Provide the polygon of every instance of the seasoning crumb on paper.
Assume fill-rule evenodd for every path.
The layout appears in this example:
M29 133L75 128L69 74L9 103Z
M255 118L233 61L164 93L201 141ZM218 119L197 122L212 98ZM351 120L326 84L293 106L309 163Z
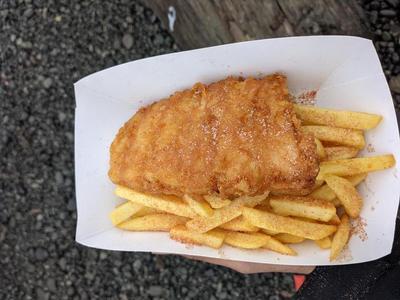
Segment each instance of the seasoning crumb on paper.
M348 243L343 249L339 255L336 260L338 262L344 262L351 261L353 259L351 251L348 245Z
M296 96L291 95L291 100L296 103L300 104L311 105L315 105L316 99L315 100L317 92L318 91L313 90L311 91L306 91Z
M369 238L368 237L366 230L367 224L364 218L360 217L358 218L353 220L352 223L351 236L354 235L358 236L359 239L364 242L365 241Z
M366 148L366 149L368 152L369 153L375 152L375 150L371 143L369 143Z

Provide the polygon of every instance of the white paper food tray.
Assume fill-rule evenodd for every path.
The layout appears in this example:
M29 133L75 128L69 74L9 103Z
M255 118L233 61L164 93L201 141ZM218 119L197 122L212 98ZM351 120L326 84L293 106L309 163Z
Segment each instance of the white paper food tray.
M390 92L376 52L371 41L362 38L342 36L316 36L269 39L231 44L159 56L135 61L110 68L83 78L75 84L76 107L75 124L75 157L76 195L78 215L76 241L84 245L104 249L130 251L145 251L204 256L252 262L291 265L330 265L356 263L373 260L391 253L400 191L400 176L398 167L370 174L360 190L365 202L361 215L366 224L365 231L367 238L352 237L344 259L329 263L329 250L321 250L311 241L293 246L299 256L286 256L264 250L242 250L225 246L219 250L198 246L189 247L169 239L168 233L128 232L113 228L108 215L120 200L113 194L114 187L107 175L109 164L109 147L119 128L142 106L169 95L175 91L189 88L196 82L210 83L230 75L243 76L259 76L279 72L287 74L290 91L295 94L307 90L317 90L317 106L375 113L382 115L384 119L377 128L368 132L366 136L369 149L374 149L373 154L366 151L365 156L393 153L400 162L400 143L395 112Z

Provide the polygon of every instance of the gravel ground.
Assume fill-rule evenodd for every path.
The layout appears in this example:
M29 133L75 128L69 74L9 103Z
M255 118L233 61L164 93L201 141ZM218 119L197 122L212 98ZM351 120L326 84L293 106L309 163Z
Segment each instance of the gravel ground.
M0 185L0 299L161 299L288 299L293 293L291 276L282 274L241 275L223 268L186 260L179 257L102 251L79 246L74 241L76 214L74 190L73 139L74 100L72 83L85 75L113 65L140 58L179 50L171 37L161 29L159 22L150 11L134 1L86 1L50 0L22 1L0 0ZM398 22L400 7L398 0L361 2L368 12L381 58L392 89L400 92L399 73L400 26ZM396 104L399 109L400 95L396 94Z

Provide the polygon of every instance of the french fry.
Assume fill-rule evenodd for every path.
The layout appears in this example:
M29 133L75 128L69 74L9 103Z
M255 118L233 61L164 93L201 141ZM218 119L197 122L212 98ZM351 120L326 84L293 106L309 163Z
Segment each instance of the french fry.
M326 237L324 238L319 240L315 240L315 243L322 249L327 249L331 248L332 241L331 241L330 237Z
M277 234L273 237L275 238L281 242L286 244L291 243L300 243L304 241L305 239L305 238L297 236L290 234L284 233L281 233Z
M260 229L250 223L250 222L243 218L243 216L240 216L226 223L221 225L220 228L223 229L233 231L252 232L256 232Z
M319 139L315 138L316 147L317 153L320 159L321 160L322 160L326 157L326 153L324 147Z
M213 209L216 209L221 208L230 204L232 200L228 199L224 199L214 195L205 195L204 198L210 205Z
M326 174L330 174L340 176L348 176L380 170L382 170L393 167L395 164L395 159L393 155L389 154L390 155L383 155L371 157L364 157L348 159L340 160L335 160L331 161L321 162L320 167L320 171L317 177L317 180L323 180Z
M349 111L345 111L328 109L305 105L295 104L294 108L297 115L302 121L309 123L321 125L326 125L338 127L355 129L366 130L371 129L376 127L382 119L380 115L365 113Z
M143 208L143 206L129 201L126 202L116 207L110 214L110 218L114 226L119 224L126 220L139 211Z
M156 213L160 214L165 213L165 212L149 207L143 206L138 212L133 215L134 217L138 217L145 216L151 214L156 214Z
M349 217L345 214L344 214L341 219L341 223L338 228L337 232L334 235L332 240L331 247L330 260L332 261L336 259L348 241L350 233L350 222Z
M331 188L327 185L322 186L311 193L310 196L316 198L321 199L332 202L336 199L336 195ZM357 186L360 183L366 178L367 174L363 173L359 174L346 177L346 179L351 182L353 186ZM335 206L337 206L335 202Z
M360 149L364 148L365 144L365 140L362 131L352 129L338 128L337 127L321 126L307 125L302 127L303 132L309 133L314 135L314 137L324 142L329 142L341 145L344 145L354 147Z
M222 246L226 234L223 230L217 229L212 230L206 233L202 233L194 232L188 229L183 225L178 225L170 230L170 237L175 240L183 243L203 245L218 249Z
M334 225L339 225L340 223L340 219L338 215L336 213L329 222L326 223Z
M116 195L120 197L141 205L154 208L160 210L173 214L180 216L191 218L195 218L197 215L186 203L177 197L172 196L160 195L153 195L141 193L125 187L118 185L115 191Z
M285 216L292 216L303 217L315 220L326 222L332 219L336 213L336 209L334 205L330 202L315 198L310 197L282 196L274 196L269 199L270 205L275 213Z
M342 204L346 212L350 217L355 218L359 216L363 204L363 200L355 188L349 180L333 175L326 175L325 180L327 184L334 192Z
M133 231L170 231L174 227L180 224L187 222L188 218L183 217L175 215L168 214L162 213L164 214L151 214L140 217L136 217L128 219L128 220L121 223L117 227L121 229Z
M297 252L274 237L272 237L268 236L268 239L266 243L263 247L264 248L286 255L297 255Z
M183 198L192 209L194 212L203 217L209 217L213 214L213 210L207 202L200 197L191 196L187 195L184 195Z
M244 206L253 207L261 203L265 199L267 195L265 193L264 195L252 196L254 197L246 196L240 197L234 200L227 206L215 210L212 216L207 218L201 217L197 217L190 221L186 223L187 228L196 232L203 233L208 231L232 220L238 217L242 214L241 208Z
M359 151L359 149L353 147L337 146L333 146L331 147L326 147L324 148L326 156L324 160L328 161L331 160L347 159L356 157Z
M255 226L265 229L279 232L283 233L287 233L305 238L314 240L323 238L331 234L336 231L336 226L315 223L303 221L289 217L280 216L264 211L257 210L252 208L243 207L243 216L251 222Z
M261 233L247 233L235 232L230 231L226 235L224 242L229 245L234 247L248 249L255 249L260 248L266 244L269 238L270 237L266 235Z
M262 228L261 227L261 231L267 234L268 235L273 236L279 234L279 232L266 229Z

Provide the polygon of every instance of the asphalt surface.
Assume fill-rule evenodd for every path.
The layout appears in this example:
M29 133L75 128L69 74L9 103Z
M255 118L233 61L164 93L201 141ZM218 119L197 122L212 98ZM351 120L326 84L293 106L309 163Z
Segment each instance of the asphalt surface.
M284 299L293 296L292 276L285 274L242 275L224 268L189 260L175 256L157 256L149 254L100 251L77 245L74 240L76 219L73 146L74 102L73 83L83 76L110 66L137 59L178 50L171 36L161 29L160 23L150 10L135 1L86 1L50 0L24 1L0 0L0 264L0 299L264 299ZM377 46L392 89L400 92L399 64L400 28L398 21L399 0L382 1L362 1L364 7L368 12ZM399 94L394 94L398 109L400 101Z

